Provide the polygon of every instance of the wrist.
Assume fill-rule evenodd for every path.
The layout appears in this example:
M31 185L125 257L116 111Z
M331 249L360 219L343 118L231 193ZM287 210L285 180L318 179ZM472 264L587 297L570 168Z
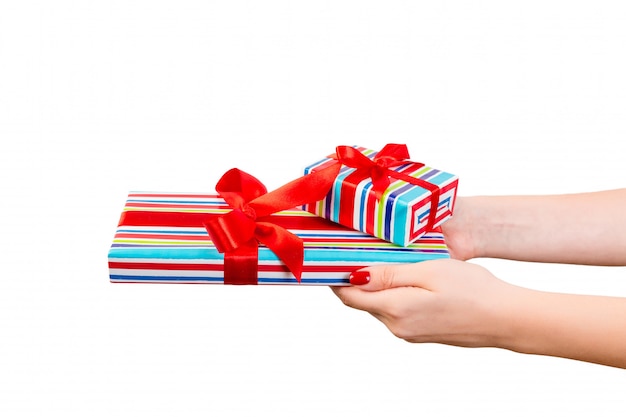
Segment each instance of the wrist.
M485 211L489 209L489 205L484 203L484 197L458 197L457 200L454 214L450 220L443 225L444 234L451 233L463 237L463 243L464 253L460 255L463 260L483 257L487 257L488 228L489 216Z
M492 297L487 316L484 321L487 323L487 335L486 346L505 349L520 352L524 351L527 347L525 346L527 326L525 322L527 315L526 306L528 294L531 290L504 282L500 282L502 286L497 293Z
M506 300L503 305L498 336L498 343L497 347L521 353L532 354L539 353L541 347L536 344L540 344L546 335L542 337L541 334L546 332L545 324L546 318L542 316L543 307L542 306L543 300L547 293L522 287L512 286L514 289Z
M510 238L519 235L519 229L524 225L517 224L518 219L512 217L511 203L509 198L492 196L475 196L462 198L462 213L464 226L471 242L472 257L479 258L511 258L512 244L515 241Z

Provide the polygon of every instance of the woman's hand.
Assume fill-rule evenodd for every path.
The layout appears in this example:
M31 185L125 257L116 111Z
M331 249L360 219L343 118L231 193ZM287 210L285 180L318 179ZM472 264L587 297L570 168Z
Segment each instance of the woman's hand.
M346 305L369 312L385 324L393 334L410 342L430 342L469 347L499 347L519 352L562 357L626 368L626 298L552 293L528 289L505 283L480 266L456 260L435 260L418 263L370 267L354 272L351 276L352 287L337 287L332 289Z
M508 335L507 310L517 293L523 290L498 279L485 269L477 265L454 260L434 260L414 264L394 265L371 267L355 272L351 278L354 283L370 281L364 284L348 287L337 287L332 289L346 305L369 312L384 323L394 335L410 342L432 342L471 347L486 346L499 346L505 343Z
M479 256L477 247L478 245L477 239L473 232L474 228L472 218L475 217L472 213L472 209L471 198L458 197L455 206L454 216L444 223L441 227L450 255L453 259L466 260Z

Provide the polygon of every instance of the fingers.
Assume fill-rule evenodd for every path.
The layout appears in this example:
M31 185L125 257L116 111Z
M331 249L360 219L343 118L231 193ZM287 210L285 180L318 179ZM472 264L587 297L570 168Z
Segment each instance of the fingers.
M427 295L432 295L440 289L448 275L458 273L457 268L468 267L465 262L447 259L427 261L411 264L380 265L364 268L351 274L350 281L354 286L332 288L336 295L348 306L356 309L363 310L382 317L391 319L402 316L402 308L424 300Z
M383 291L365 291L358 287L331 287L333 291L345 305L360 310L367 311L385 323L387 323L387 319L391 319L402 316L404 307L419 302L421 296L429 294L429 291L418 288L394 288Z
M362 290L371 292L386 289L401 287L418 287L426 289L431 289L430 281L435 272L450 263L459 262L452 260L437 260L427 261L411 264L404 264L382 265L369 267L353 272L350 277L351 284L356 285Z
M346 306L360 310L367 311L375 315L379 315L382 313L389 302L389 298L384 293L364 291L359 288L353 287L330 287L333 291Z

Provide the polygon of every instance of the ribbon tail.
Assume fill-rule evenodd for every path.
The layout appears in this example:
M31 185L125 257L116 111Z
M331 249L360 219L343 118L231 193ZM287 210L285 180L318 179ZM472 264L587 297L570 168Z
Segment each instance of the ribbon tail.
M254 285L258 284L258 244L254 239L240 246L235 250L224 254L224 284L237 285Z
M372 185L372 190L375 196L377 201L381 198L385 190L389 187L390 183L389 174L389 170L377 167L371 171Z
M254 208L257 217L263 217L276 212L293 208L308 203L321 200L325 197L330 190L341 168L341 164L334 164L323 169L316 171L292 181L273 191L267 194L262 195L249 203L250 207Z
M265 222L257 222L257 230L255 235L258 240L265 245L284 263L294 276L298 282L301 282L304 258L304 245L302 239L279 226Z

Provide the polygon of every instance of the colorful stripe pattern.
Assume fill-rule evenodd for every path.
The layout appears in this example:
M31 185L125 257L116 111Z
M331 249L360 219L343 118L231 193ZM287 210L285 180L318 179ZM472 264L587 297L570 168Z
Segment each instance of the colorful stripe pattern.
M408 163L392 169L392 170L427 181L440 187L441 193L434 225L428 225L431 202L431 191L404 181L391 178L391 183L378 202L371 190L372 182L368 179L356 183L350 182L350 176L356 169L343 166L333 186L326 199L305 205L303 209L319 216L399 245L406 246L423 236L426 232L441 225L452 215L458 186L458 176L429 167ZM329 156L305 168L305 174L338 162ZM354 147L372 159L378 152L361 147Z
M202 217L225 213L231 209L216 195L171 193L130 193L109 253L110 281L115 282L202 283L223 284L223 255L216 250L202 224ZM305 255L302 285L348 285L349 272L365 266L386 263L405 263L450 257L441 233L429 233L411 246L403 248L336 224L300 210L295 209L274 214L276 221L303 239L305 247ZM276 256L264 246L259 246L259 284L298 284L293 276ZM173 217L162 213L169 213L184 218L184 226L174 226L161 218ZM149 221L140 220L144 217L150 217Z

